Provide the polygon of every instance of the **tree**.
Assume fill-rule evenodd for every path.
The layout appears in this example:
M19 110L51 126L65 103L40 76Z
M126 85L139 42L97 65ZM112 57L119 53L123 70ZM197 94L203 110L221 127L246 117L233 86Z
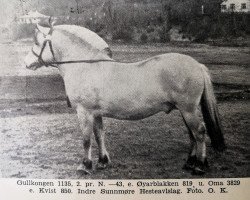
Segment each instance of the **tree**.
M162 27L162 31L161 38L162 42L164 42L169 41L169 37L168 33L170 30L172 26L171 21L171 14L172 2L169 0L161 0L162 14L163 23Z

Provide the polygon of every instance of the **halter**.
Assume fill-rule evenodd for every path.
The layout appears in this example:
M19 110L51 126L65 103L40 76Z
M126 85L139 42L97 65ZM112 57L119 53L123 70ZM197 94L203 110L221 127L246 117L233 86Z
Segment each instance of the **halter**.
M47 37L50 35L48 35L43 43L41 50L39 54L36 53L32 47L32 53L38 58L38 62L42 65L43 65L47 67L49 66L56 67L58 66L53 65L57 63L51 62L46 63L42 58L42 55L45 48L48 42L50 49L51 54L52 52L53 60L55 60L55 55L52 47L52 43L50 39Z
M45 39L45 41L43 42L41 50L39 54L36 53L32 47L32 52L38 59L39 64L43 65L47 67L49 66L56 67L57 69L57 65L64 64L81 63L89 63L106 62L117 62L113 60L102 59L98 60L78 60L60 61L56 61L55 56L55 54L52 45L51 37L53 30L52 26L48 34L49 35L45 35L44 33ZM50 50L50 51L53 57L53 61L51 62L46 62L42 59L42 55L47 44L48 42Z

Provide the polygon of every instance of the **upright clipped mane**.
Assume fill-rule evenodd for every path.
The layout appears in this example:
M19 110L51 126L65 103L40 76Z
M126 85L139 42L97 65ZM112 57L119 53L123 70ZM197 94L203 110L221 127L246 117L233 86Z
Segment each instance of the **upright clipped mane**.
M74 25L58 25L54 27L56 28L55 29L61 31L66 34L70 34L70 35L76 42L80 40L84 45L90 46L93 48L100 49L98 50L103 50L109 47L105 41L99 36L95 33L86 28Z

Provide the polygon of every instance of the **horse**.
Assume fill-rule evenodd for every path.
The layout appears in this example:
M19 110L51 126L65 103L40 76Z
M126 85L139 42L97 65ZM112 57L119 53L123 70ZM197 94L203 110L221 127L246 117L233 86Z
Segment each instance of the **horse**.
M170 113L173 109L178 109L181 114L189 133L190 141L190 151L186 162L184 168L196 174L203 174L207 171L208 165L205 140L207 132L210 138L212 146L216 151L221 152L226 148L218 109L209 72L205 66L189 56L176 53L169 53L155 56L142 61L130 63L125 63L116 61L96 45L86 42L86 35L82 34L80 27L67 25L60 25L56 26L50 25L50 27L38 27L35 36L35 44L25 59L26 68L35 70L43 66L50 66L58 68L64 80L66 92L74 109L76 109L79 122L83 137L83 150L84 148L83 160L78 169L87 174L92 172L93 167L91 153L91 148L92 144L91 137L94 133L99 151L99 157L97 166L103 168L107 167L110 162L110 158L104 142L103 121L103 117L125 120L137 120L145 118L161 112ZM198 116L201 112L203 120Z

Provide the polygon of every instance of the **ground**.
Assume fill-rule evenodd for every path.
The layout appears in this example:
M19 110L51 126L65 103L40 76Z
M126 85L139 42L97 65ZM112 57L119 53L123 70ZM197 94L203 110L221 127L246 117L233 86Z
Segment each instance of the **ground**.
M0 166L2 177L7 178L60 178L73 179L77 178L110 179L122 178L126 179L149 178L199 178L181 168L186 160L189 148L189 142L187 130L178 111L173 111L168 115L161 113L147 119L136 121L122 121L105 118L104 123L107 147L112 162L108 168L103 170L94 169L93 175L81 175L75 170L82 160L82 138L75 111L67 107L63 83L56 70L46 68L34 72L26 69L22 64L23 58L32 45L30 41L11 42L2 40L0 47L0 136ZM211 72L223 125L226 142L228 149L222 154L216 154L210 146L210 140L207 141L208 151L209 170L203 177L250 177L250 142L249 129L250 103L249 99L250 79L249 63L250 59L248 48L211 47L206 45L182 44L127 45L119 44L111 44L115 59L122 61L135 61L144 59L154 55L169 52L177 52L191 55L202 63L206 63ZM97 148L94 141L93 152L94 162L97 162Z

